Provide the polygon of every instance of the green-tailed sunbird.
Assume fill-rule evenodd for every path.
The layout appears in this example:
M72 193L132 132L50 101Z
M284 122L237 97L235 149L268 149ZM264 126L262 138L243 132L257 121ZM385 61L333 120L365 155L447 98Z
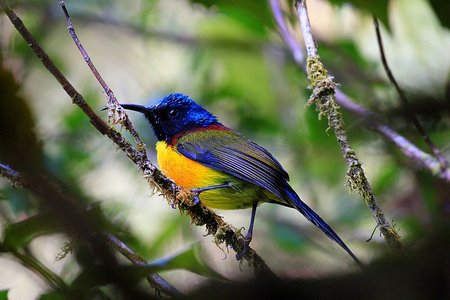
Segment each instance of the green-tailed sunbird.
M338 244L359 264L358 259L328 224L301 199L288 183L289 178L288 174L274 157L264 148L246 138L239 133L221 124L215 116L196 103L186 95L175 93L165 97L158 104L149 107L133 104L121 104L123 108L143 113L151 125L158 141L156 145L158 163L162 171L178 185L193 192L196 196L196 200L213 209L240 209L252 207L251 220L245 240L247 246L251 239L257 205L264 202L275 203L294 208L302 214L329 237Z

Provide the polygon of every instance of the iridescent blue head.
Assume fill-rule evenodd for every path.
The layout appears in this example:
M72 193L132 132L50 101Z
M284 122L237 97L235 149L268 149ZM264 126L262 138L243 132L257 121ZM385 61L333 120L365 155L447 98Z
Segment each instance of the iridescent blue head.
M143 113L152 126L153 129L156 136L159 141L163 140L169 143L175 135L179 134L192 129L201 128L216 124L220 124L215 116L196 103L187 96L179 93L175 93L167 96L154 106L147 107L133 104L122 104L121 106L126 109L137 111Z

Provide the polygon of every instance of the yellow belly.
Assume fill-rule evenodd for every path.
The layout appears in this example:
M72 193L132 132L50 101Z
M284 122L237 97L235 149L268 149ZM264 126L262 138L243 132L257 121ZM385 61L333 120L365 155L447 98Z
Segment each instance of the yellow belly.
M186 189L199 188L229 183L234 187L232 188L224 188L202 192L199 196L202 203L206 206L211 208L226 209L238 209L251 207L252 203L261 199L261 189L255 186L238 179L226 173L214 170L188 158L176 151L173 147L169 146L164 141L160 141L156 144L157 160L159 165L164 174L170 178L178 185Z

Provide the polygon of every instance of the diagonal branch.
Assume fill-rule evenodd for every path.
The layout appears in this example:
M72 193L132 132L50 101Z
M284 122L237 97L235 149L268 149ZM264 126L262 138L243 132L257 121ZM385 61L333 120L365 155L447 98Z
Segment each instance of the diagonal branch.
M23 184L22 183L19 172L16 171L10 167L6 165L0 163L0 176L5 178L9 179L14 186L20 186Z
M104 236L106 240L111 246L117 250L124 256L130 260L134 264L140 266L145 266L146 264L145 260L128 247L128 246L116 237L109 233L105 233ZM159 290L162 289L169 296L177 298L185 296L184 294L177 289L171 285L163 278L159 275L155 273L147 275L147 281L155 288Z
M304 40L307 56L306 69L310 83L313 89L312 95L308 101L308 105L315 104L320 116L327 116L329 128L333 130L348 167L347 173L349 186L352 191L358 191L360 195L364 200L369 208L389 247L393 250L399 251L402 248L400 240L400 236L394 227L387 220L376 199L359 160L347 137L339 105L336 102L336 85L331 76L328 75L326 70L319 58L316 44L312 35L310 25L306 3L306 0L296 0L296 7Z
M376 131L397 146L404 155L409 158L419 167L423 169L428 169L434 175L445 181L450 183L450 168L442 169L442 165L436 158L421 150L407 139L394 130L386 124L381 122L381 117L375 113L370 111L364 107L354 102L345 94L340 90L336 88L336 101L345 109L357 115L367 128Z
M411 105L408 99L395 78L389 67L386 56L384 50L383 42L379 25L378 19L373 15L373 20L376 33L377 40L380 52L380 57L387 76L391 82L394 86L400 98L401 102L405 109L405 113L407 117L411 120L424 141L428 146L433 154L440 163L441 165L441 171L444 171L450 167L449 162L442 153L439 148L436 147L419 121L417 117L412 110Z
M284 20L284 16L282 10L280 6L280 0L270 0L271 11L272 11L280 33L292 54L293 57L296 63L301 66L304 66L304 56L302 48L298 42L290 32L285 21Z
M450 168L442 169L442 165L437 159L421 150L407 139L386 124L382 122L382 117L353 101L350 97L337 87L335 87L336 95L336 102L344 108L357 116L369 130L373 130L379 133L385 138L395 144L406 157L410 158L413 163L418 167L429 171L434 175L447 182L450 183ZM295 39L290 31L286 30L279 30L283 39L289 46L292 52L302 51L299 41ZM283 18L276 17L276 15L282 15L279 0L269 0L278 26L279 27L287 28ZM304 71L306 67L304 60L300 61L295 59L296 62ZM296 56L297 54L292 54Z
M48 268L32 255L21 253L14 249L9 249L7 246L0 242L0 252L7 252L13 255L20 263L40 276L45 280L46 280L49 285L64 292L68 292L69 288L65 281L51 270ZM2 171L4 165L0 164L0 174Z
M11 253L25 265L33 270L43 277L52 285L62 290L68 290L68 288L64 281L31 256L23 255L14 249L2 248L2 244L0 242L0 251L7 251ZM21 186L33 192L33 186L34 182L27 181L20 173L8 166L0 163L0 176L9 179L12 184ZM104 234L105 238L109 245L110 245L117 250L135 264L139 265L145 260L137 255L122 242L111 234ZM148 274L147 279L154 288L170 296L177 297L184 295L174 287L170 285L167 281L157 274ZM61 199L57 199L58 201L62 201Z
M59 1L65 15L67 22L67 26L69 33L74 41L75 44L79 50L88 66L108 97L107 107L118 114L118 119L116 123L122 123L124 126L130 133L133 137L137 145L137 151L140 152L140 155L146 156L145 150L145 146L130 120L120 105L113 92L106 83L103 78L98 71L84 47L82 45L77 35L73 25L69 14L65 6L64 1Z
M148 160L145 151L141 152L136 151L131 144L118 132L106 124L92 109L87 103L82 96L71 84L54 64L46 53L34 38L25 26L22 21L6 4L5 0L0 0L0 6L8 17L11 22L43 64L61 85L64 90L71 98L74 104L78 106L88 117L92 125L101 133L105 135L117 145L127 156L135 164L140 168L151 187L156 189L172 203L178 206L181 212L185 212L190 216L192 223L198 226L205 226L207 230L207 234L213 235L213 239L216 244L224 244L230 247L237 253L241 253L245 243L244 238L237 229L225 222L222 217L218 215L200 203L194 206L190 206L192 195L184 190L177 186ZM265 263L264 261L253 249L249 248L249 251L243 257L249 264L257 274L275 278L276 276Z

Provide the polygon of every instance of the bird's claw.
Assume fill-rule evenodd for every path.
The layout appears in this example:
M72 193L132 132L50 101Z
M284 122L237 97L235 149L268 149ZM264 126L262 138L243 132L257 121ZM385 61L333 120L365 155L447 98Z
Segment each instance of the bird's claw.
M193 188L195 189L191 189L190 191L193 195L192 204L192 206L197 205L199 202L200 204L200 200L199 196L201 191L202 193L202 190L197 188Z
M199 195L198 193L194 193L192 205L197 205L200 201Z
M242 249L236 255L236 259L239 261L245 256L249 253L249 249L250 249L249 245L251 241L251 238L245 237L244 240Z

